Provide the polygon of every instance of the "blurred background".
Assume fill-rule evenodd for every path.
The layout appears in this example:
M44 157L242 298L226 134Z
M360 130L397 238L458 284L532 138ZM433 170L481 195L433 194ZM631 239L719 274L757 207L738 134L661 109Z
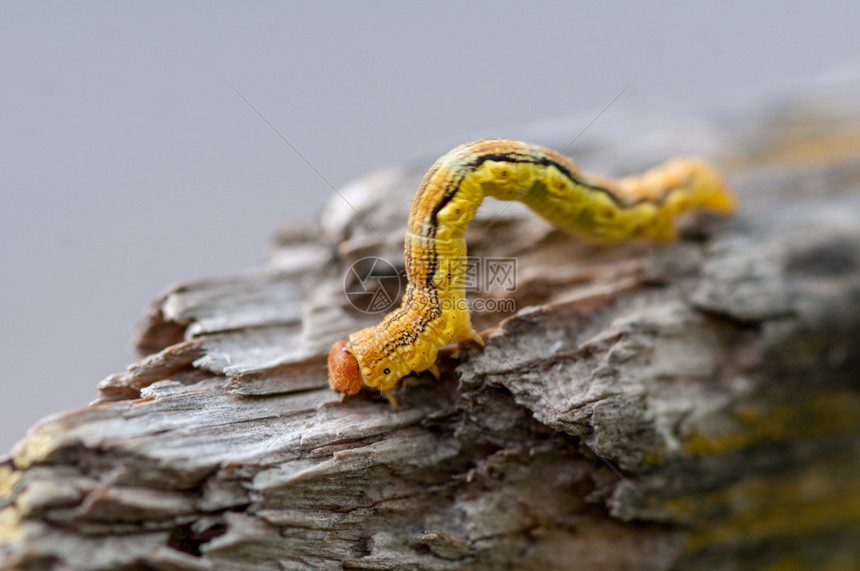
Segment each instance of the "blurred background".
M649 109L695 113L802 89L812 77L839 77L860 70L860 2L678 2L528 3L497 0L493 2L363 3L4 3L0 6L0 407L0 454L8 450L39 417L93 401L97 382L134 361L129 339L147 303L174 281L238 272L260 261L270 237L286 218L310 219L334 192L232 89L233 85L336 189L369 170L417 158L430 159L465 139L523 132L523 125L569 125L571 140L624 90L623 94L581 137L597 136L618 117Z

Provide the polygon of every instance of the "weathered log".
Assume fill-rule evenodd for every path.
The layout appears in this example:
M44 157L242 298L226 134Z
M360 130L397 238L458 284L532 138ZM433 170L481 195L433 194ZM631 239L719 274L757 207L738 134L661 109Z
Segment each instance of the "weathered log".
M515 302L518 312L477 311L474 322L489 336L489 347L452 347L442 355L443 378L409 378L398 391L399 412L372 391L339 404L326 386L324 356L331 342L380 318L353 310L343 293L345 268L366 256L382 256L402 268L401 244L408 207L422 169L400 168L370 174L342 192L381 236L338 197L332 200L317 223L284 227L265 266L234 277L176 285L153 303L137 342L143 359L100 384L101 398L91 406L49 417L33 428L0 465L0 562L10 568L278 569L282 568L487 569L850 568L860 562L860 117L855 111L799 104L773 112L701 122L693 133L683 125L592 145L577 158L584 167L623 175L682 151L704 151L724 169L742 204L734 220L690 219L679 243L601 248L574 242L518 206L488 203L470 230L470 255L517 258L517 290L493 290L483 296ZM538 141L561 149L567 141Z

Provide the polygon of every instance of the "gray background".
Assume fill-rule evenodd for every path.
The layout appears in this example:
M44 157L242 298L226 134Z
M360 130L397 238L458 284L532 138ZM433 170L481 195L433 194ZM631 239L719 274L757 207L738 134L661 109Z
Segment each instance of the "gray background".
M286 217L311 217L333 192L226 84L229 80L336 188L368 170L432 152L471 137L506 135L506 128L576 114L592 118L633 79L634 84L607 114L637 107L704 109L761 92L794 89L807 77L855 68L860 54L860 3L794 2L647 2L556 3L499 1L477 3L205 4L4 2L0 7L0 374L0 452L8 449L38 417L92 401L97 381L130 363L129 338L147 303L173 281L234 272L258 262L273 231ZM609 119L600 118L583 137L596 136Z

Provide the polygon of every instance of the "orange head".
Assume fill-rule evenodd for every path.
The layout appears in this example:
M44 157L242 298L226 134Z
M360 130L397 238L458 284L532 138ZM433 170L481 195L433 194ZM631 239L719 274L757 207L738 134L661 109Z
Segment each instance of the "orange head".
M342 340L333 344L328 357L328 380L329 384L332 389L345 395L353 395L359 392L362 386L360 369L357 360L346 348L348 341Z

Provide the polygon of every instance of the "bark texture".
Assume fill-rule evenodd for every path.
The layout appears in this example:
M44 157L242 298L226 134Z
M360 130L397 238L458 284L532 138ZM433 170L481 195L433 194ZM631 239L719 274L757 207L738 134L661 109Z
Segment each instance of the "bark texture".
M354 310L343 290L358 291L345 268L368 256L381 256L402 269L402 244L409 204L425 165L379 171L357 181L332 200L318 222L285 225L264 264L242 275L178 284L153 303L137 340L142 360L102 382L97 403L42 420L0 464L0 561L5 567L27 569L416 569L749 569L854 568L860 561L860 113L806 102L706 121L655 126L580 148L575 158L584 168L617 176L637 171L678 153L700 153L720 165L741 200L741 213L731 220L690 219L682 240L670 245L587 246L559 233L520 206L487 201L469 231L470 256L517 258L517 289L495 288L481 297L514 301L516 312L476 311L473 318L491 345L454 347L442 354L443 379L410 378L398 388L399 412L370 391L339 405L326 387L324 355L332 342L381 318ZM561 149L567 140L534 140Z

